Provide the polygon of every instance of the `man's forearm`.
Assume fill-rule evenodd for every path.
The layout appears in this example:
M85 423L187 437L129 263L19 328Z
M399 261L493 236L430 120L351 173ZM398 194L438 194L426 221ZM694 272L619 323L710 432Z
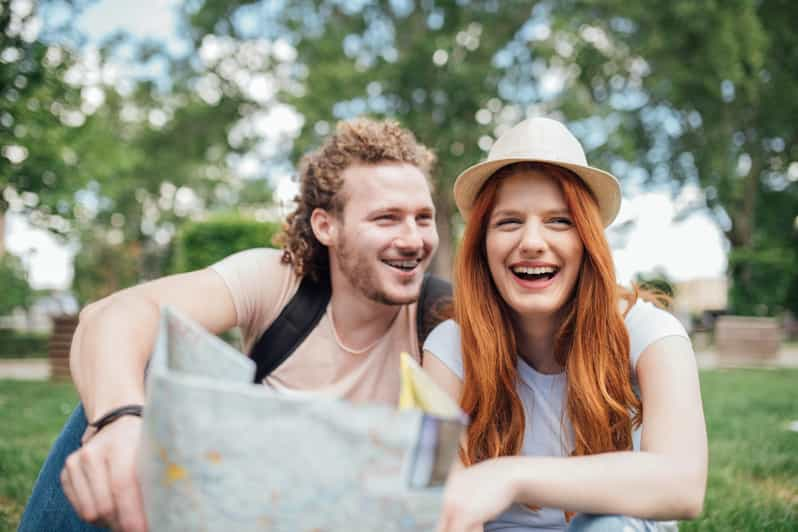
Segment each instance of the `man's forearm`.
M159 313L158 306L144 298L120 294L94 304L82 312L79 324L74 336L70 353L70 366L77 389L83 402L87 417L91 421L112 409L125 404L142 403L144 395L143 375L157 332Z

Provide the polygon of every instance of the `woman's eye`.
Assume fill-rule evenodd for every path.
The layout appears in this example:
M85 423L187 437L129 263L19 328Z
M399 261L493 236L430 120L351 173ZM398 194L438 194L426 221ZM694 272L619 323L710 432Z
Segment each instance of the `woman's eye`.
M573 225L573 223L569 218L563 217L557 217L550 220L550 223L558 225L568 226L569 227Z
M505 226L509 226L520 223L520 220L511 218L509 219L501 219L496 222L496 226L498 227Z

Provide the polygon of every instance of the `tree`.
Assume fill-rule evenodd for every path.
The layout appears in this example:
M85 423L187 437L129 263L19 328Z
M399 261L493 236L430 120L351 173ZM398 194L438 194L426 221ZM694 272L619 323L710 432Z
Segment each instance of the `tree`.
M524 110L516 105L507 105L499 98L502 84L509 95L518 84L495 59L531 15L530 2L423 2L419 3L381 2L351 4L334 1L294 1L278 9L270 9L265 2L205 0L187 14L197 46L211 36L245 43L265 38L292 44L297 54L292 84L287 82L281 96L304 116L304 125L293 146L294 158L319 143L334 121L364 114L397 119L437 152L435 203L441 240L435 268L439 274L450 275L457 220L450 186L459 172L483 157L498 129L523 117ZM250 24L236 23L249 17Z
M40 40L40 20L34 2L15 2L8 0L0 0L0 162L0 228L9 206L20 212L35 213L32 221L63 233L68 228L57 206L69 201L72 194L85 183L76 168L74 143L80 132L79 124L85 118L81 110L81 90L65 81L66 74L74 65L74 59L67 48ZM63 7L78 12L82 2L64 2ZM64 28L52 28L50 32L58 32Z
M798 14L798 6L794 2L741 0L733 2L694 3L688 0L678 0L655 6L611 0L557 2L552 17L556 29L554 38L580 35L568 58L580 67L570 90L572 94L582 94L588 108L597 109L611 127L603 151L617 151L618 146L628 145L626 167L637 167L648 182L699 184L704 191L705 204L723 230L731 246L732 308L737 312L775 313L785 305L775 300L774 286L788 286L795 269L785 267L794 254L796 239L794 216L798 209L798 129L793 117L798 116L798 102L793 96L798 88L798 37L791 27ZM778 282L765 282L757 269L767 264L769 273L779 272Z
M251 197L257 202L269 201L270 191L263 179L246 181L234 174L229 157L252 148L247 138L231 146L242 100L234 95L223 99L209 97L206 91L196 89L197 80L180 60L171 60L175 71L164 86L147 79L134 79L127 89L104 75L119 46L133 46L141 64L165 55L161 46L122 35L111 36L98 51L80 49L81 38L66 26L50 28L44 15L51 9L69 9L68 21L77 16L84 2L74 1L11 2L0 0L0 161L0 220L8 208L25 216L28 221L81 245L76 262L76 290L83 301L141 280L161 275L168 250L168 243L184 220L204 215L206 209L227 208Z
M33 302L34 296L34 291L30 286L27 279L27 273L23 263L18 257L8 253L0 257L0 286L2 286L2 297L0 297L0 317L9 314L18 308L27 310Z

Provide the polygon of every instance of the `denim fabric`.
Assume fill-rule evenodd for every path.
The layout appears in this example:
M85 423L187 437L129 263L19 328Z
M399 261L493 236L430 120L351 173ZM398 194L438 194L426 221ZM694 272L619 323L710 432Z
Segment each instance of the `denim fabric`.
M660 530L658 522L620 515L607 515L577 514L571 521L566 532L656 532Z
M60 480L60 473L68 456L80 447L80 439L87 426L87 422L82 405L79 405L71 415L54 444L39 474L19 525L18 532L101 532L107 530L86 523L80 519L63 492Z

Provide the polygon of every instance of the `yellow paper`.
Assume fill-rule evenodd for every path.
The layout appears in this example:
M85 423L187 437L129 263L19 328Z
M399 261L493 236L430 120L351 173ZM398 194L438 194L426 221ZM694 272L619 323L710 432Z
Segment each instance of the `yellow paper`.
M400 356L400 365L401 377L399 403L399 409L418 409L430 414L441 417L448 418L460 415L460 409L450 396L439 387L410 355L404 352Z

